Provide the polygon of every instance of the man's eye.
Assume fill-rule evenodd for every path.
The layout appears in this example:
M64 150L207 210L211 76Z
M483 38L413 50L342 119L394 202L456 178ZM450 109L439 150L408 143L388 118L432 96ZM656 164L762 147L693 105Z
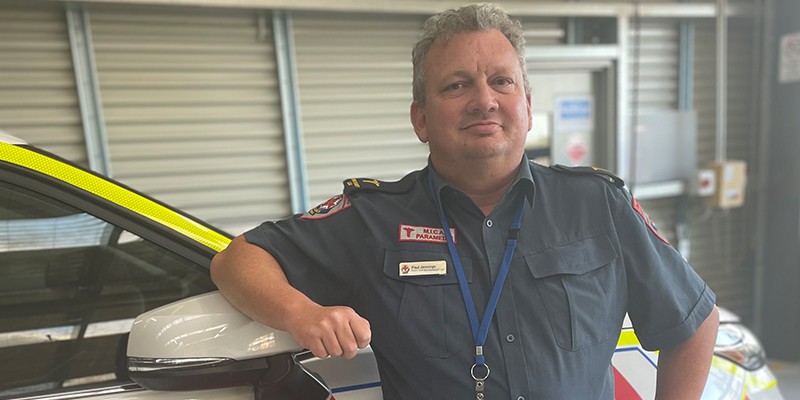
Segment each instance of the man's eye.
M505 78L500 78L496 80L496 84L503 86L509 86L513 84L513 81L509 79Z
M447 90L451 90L450 91L454 90L458 90L464 87L463 83L457 82L458 83L453 83L447 86Z

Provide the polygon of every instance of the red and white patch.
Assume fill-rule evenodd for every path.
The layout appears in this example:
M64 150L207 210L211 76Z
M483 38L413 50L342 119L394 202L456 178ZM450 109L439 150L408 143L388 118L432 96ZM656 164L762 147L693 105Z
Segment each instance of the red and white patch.
M406 225L407 224L399 224L399 241L427 242L434 243L447 243L446 237L442 228ZM456 232L455 228L450 228L450 232L454 243L457 243Z
M340 194L331 198L325 202L310 210L300 217L302 219L322 219L333 215L345 209L350 208L352 204L350 202L344 194Z
M661 240L667 244L670 245L668 241L661 236L657 228L650 217L645 213L642 207L639 202L635 199L632 200L632 205L634 209L643 219L645 223L652 232Z

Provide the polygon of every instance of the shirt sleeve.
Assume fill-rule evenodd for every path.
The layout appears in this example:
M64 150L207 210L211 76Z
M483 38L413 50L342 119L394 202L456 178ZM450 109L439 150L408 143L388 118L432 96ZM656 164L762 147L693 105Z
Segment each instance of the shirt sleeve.
M308 214L297 214L287 219L275 222L268 221L243 234L249 243L260 247L268 252L277 260L291 285L317 303L324 306L347 305L359 275L355 271L355 266L363 263L366 232L366 227L357 211L351 207L321 218L308 218Z
M628 304L628 313L643 348L652 351L671 348L689 339L710 314L716 301L715 295L676 250L664 240L636 200L626 191L622 191L615 220L627 276Z

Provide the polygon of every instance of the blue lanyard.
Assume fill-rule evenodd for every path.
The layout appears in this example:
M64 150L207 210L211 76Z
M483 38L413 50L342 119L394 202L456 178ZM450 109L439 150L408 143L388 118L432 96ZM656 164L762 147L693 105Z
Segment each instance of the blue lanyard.
M428 179L429 187L434 199L447 242L469 318L476 350L476 366L485 366L485 359L483 353L483 346L487 338L489 327L499 299L500 294L507 276L516 246L526 199L524 196L517 209L509 231L507 246L502 261L483 319L479 325L477 315L469 287L445 216L443 208L437 198L433 185L433 181L429 171Z

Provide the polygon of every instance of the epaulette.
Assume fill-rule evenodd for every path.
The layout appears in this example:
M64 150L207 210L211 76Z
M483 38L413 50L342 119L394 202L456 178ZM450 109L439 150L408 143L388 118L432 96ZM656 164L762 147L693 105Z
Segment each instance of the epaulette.
M559 164L556 164L549 167L556 171L569 173L572 174L579 174L583 175L588 174L600 177L608 181L613 184L618 188L624 188L624 181L611 172L601 168L593 167L569 167Z
M399 181L390 182L367 178L353 178L343 181L345 195L349 195L355 192L364 191L370 191L396 194L408 192L413 187L415 180L412 175L408 175Z

